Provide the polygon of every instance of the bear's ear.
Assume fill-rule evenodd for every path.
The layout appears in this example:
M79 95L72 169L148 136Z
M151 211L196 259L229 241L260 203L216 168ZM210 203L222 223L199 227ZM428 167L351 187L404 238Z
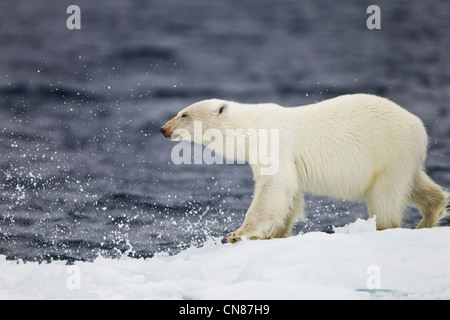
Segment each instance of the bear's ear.
M218 110L218 114L221 115L225 110L227 106L226 102L225 104L224 102L223 104L221 104Z

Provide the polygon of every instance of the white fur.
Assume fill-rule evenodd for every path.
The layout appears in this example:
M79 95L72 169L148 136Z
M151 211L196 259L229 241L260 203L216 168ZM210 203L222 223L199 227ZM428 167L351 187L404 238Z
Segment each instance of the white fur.
M247 212L243 225L235 232L228 235L228 240L234 242L245 236L249 238L268 238L289 236L292 224L299 218L304 218L303 203L303 192L349 200L366 200L371 218L375 214L378 229L400 227L404 210L408 204L414 204L422 210L418 194L426 193L431 183L441 210L432 217L424 216L424 226L430 226L445 212L446 194L422 171L427 149L427 134L420 119L388 99L366 94L355 94L342 96L314 104L299 107L285 108L275 104L244 104L216 99L201 101L183 110L163 127L170 131L182 128L192 133L192 120L202 120L203 130L218 128L226 136L226 129L278 129L280 138L279 151L279 171L273 175L261 175L259 163L251 164L255 181L255 191L253 201ZM413 191L418 180L421 184L415 195ZM241 152L237 157L247 158L248 154ZM435 204L431 212L439 211Z

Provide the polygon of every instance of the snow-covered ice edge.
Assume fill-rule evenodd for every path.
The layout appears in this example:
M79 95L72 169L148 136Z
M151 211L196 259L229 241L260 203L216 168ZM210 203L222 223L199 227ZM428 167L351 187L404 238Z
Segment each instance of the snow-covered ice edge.
M0 299L7 299L450 299L450 228L446 227L420 230L398 229L375 231L375 220L360 220L342 228L335 228L336 234L313 232L288 238L263 241L245 241L235 244L222 244L219 239L211 239L200 248L193 247L173 256L159 254L150 259L138 259L126 257L119 259L98 258L93 262L77 262L71 267L60 260L49 264L21 263L6 260L4 256L0 256Z

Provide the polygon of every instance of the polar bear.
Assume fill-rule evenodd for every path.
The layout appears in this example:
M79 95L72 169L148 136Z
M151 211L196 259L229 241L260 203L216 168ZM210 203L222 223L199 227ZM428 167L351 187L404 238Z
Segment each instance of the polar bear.
M408 205L417 206L423 217L416 228L432 227L438 219L445 215L449 194L431 180L424 170L428 139L423 123L420 119L388 99L368 94L354 94L341 96L313 104L297 107L283 107L272 103L256 104L246 104L216 99L206 100L193 104L181 111L160 129L166 138L176 137L205 144L203 133L211 129L221 132L224 138L216 144L211 143L207 146L222 153L230 136L229 132L241 132L242 139L248 139L247 131L262 129L277 129L279 140L277 173L262 174L262 164L257 161L250 164L254 175L255 187L253 199L241 227L227 236L228 242L236 242L245 237L249 239L265 239L291 236L291 228L296 219L305 219L303 193L308 193L353 201L366 200L370 217L376 216L377 230L400 227L404 211ZM230 156L248 161L250 149L246 146L245 150L237 151ZM195 123L201 123L201 134L195 133Z

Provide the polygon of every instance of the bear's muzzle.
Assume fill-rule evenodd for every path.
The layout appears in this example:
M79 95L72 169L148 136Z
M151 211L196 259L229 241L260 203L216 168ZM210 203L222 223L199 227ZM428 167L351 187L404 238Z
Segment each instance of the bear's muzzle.
M160 130L160 131L164 136L166 138L170 138L172 134L173 133L169 130L163 127Z

